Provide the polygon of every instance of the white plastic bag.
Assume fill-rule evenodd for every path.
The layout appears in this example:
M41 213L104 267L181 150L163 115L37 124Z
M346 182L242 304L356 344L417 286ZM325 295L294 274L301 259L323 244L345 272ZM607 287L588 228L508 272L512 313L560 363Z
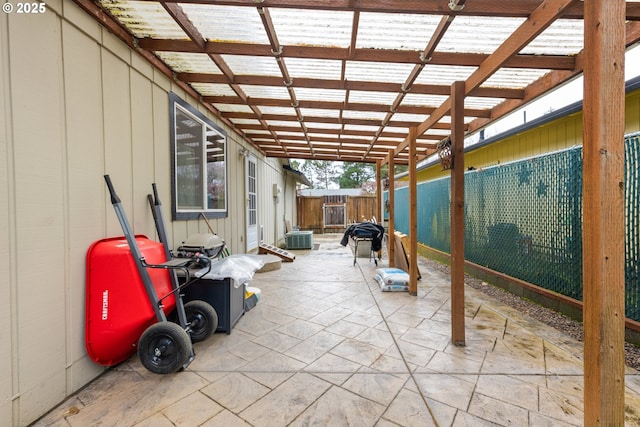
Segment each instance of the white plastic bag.
M239 287L250 282L256 272L264 266L263 257L258 255L244 254L235 254L224 258L212 261L210 271L202 277L207 279L218 280L228 278L234 279L234 287Z

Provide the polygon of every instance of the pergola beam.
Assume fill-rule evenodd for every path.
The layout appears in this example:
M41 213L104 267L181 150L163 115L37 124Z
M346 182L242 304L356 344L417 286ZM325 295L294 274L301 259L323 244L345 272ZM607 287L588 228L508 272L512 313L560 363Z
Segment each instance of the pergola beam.
M427 64L422 58L422 52L407 50L381 49L369 49L363 48L355 49L334 47L312 46L282 45L278 51L280 56L284 58L308 58L328 60L401 63L412 64ZM189 40L141 38L138 42L140 48L151 51L160 52L199 53L222 55L237 55L267 57L273 57L272 45L263 44L216 42L207 42L205 46ZM509 68L560 69L570 70L574 68L574 57L558 55L516 55L502 66ZM484 62L489 55L485 54L440 52L433 52L429 58L428 64L432 65L467 66L478 66Z
M343 81L339 80L308 78L296 78L291 81L291 86L295 88L308 88L363 91L396 93L403 90L402 83L360 81L348 80ZM286 82L281 77L252 75L235 75L233 81L220 74L200 73L176 73L176 79L189 83L236 84L254 86L263 86L286 87ZM524 90L518 89L495 87L480 87L470 93L469 96L520 99L524 97ZM446 85L435 85L414 83L411 88L411 94L438 95L450 95L450 87Z
M319 109L329 109L340 110L346 108L353 111L386 112L390 109L386 105L371 103L347 103L336 101L299 100L297 104L300 108ZM269 98L248 98L245 100L238 96L202 96L203 102L214 104L244 105L255 106L288 107L292 107L292 100ZM435 109L414 105L404 105L397 108L397 113L418 114L424 115L436 110ZM490 109L470 109L465 109L466 116L479 117L490 117Z

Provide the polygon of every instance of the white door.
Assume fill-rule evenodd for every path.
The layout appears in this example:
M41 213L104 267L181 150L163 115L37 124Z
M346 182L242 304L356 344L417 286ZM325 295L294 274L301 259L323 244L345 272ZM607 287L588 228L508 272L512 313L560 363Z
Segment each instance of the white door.
M258 247L258 227L257 220L258 216L257 193L257 159L253 154L246 157L245 165L246 177L246 195L247 199L246 210L246 225L247 229L246 236L246 250L247 252Z

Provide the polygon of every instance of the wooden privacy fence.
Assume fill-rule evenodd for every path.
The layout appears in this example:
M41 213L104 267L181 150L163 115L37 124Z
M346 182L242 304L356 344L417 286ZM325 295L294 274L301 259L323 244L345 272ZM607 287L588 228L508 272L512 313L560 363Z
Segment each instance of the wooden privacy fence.
M341 232L345 230L348 225L356 222L360 222L365 219L370 220L375 216L376 208L376 197L372 195L360 196L297 196L297 225L302 230L312 230L317 233L334 232Z

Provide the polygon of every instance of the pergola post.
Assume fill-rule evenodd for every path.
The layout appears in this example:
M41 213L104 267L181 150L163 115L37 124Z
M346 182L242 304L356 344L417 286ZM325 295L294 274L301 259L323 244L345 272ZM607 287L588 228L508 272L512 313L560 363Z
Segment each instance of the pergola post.
M624 111L625 103L624 80L625 20L625 0L584 0L584 50L583 165L583 221L584 353L584 426L624 426L624 376L625 372L624 349L625 294L624 271Z
M456 345L465 346L464 282L465 252L464 237L464 169L464 115L465 81L458 81L453 83L451 90L452 106L451 112L452 120L451 126L452 130L451 134L453 161L451 173L451 200L450 204L451 228L451 304L452 342Z
M376 163L376 208L375 215L377 219L380 223L383 223L382 202L381 174L382 165L380 159Z
M417 296L417 278L418 274L417 261L417 154L416 150L417 136L417 129L413 126L409 131L409 222L409 274L410 278L409 289L409 294L413 296Z
M389 187L388 191L389 211L388 234L388 244L389 248L388 253L389 258L388 267L395 267L395 226L394 222L395 210L394 208L395 204L395 168L394 149L389 149L388 176Z

